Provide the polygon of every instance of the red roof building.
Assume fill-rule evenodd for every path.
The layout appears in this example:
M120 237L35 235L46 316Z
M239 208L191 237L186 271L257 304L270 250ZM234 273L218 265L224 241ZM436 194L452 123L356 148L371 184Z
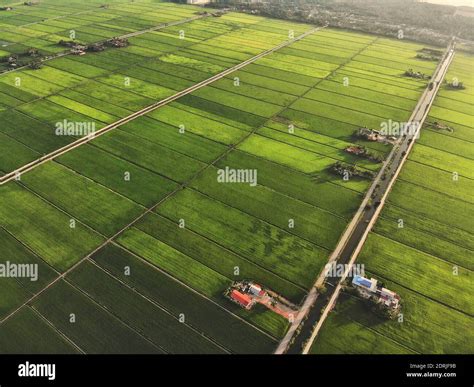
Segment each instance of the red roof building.
M231 298L242 306L247 309L250 309L252 305L252 298L249 296L238 291L234 289L231 293L230 296Z

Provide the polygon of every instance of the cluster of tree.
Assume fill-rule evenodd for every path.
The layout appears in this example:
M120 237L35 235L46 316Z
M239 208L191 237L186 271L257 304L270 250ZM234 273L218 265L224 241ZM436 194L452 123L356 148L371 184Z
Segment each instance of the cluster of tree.
M367 159L375 162L379 162L383 161L383 156L373 151L368 149L367 147L359 145L353 145L346 148L345 151L351 154L362 157L367 158Z
M429 127L438 130L442 130L447 131L451 133L454 132L454 129L447 125L443 123L436 121L432 122L430 122L426 125Z
M418 59L430 61L438 61L439 59L439 57L432 55L425 54L421 53L418 53L416 56Z
M61 40L57 43L61 46L71 48L72 53L76 54L87 51L92 52L96 52L105 51L106 47L119 48L125 47L129 45L128 39L115 37L103 42L98 42L87 45L78 42L73 40L65 41L67 40Z
M242 11L271 17L328 25L334 27L357 30L372 33L413 40L444 46L455 36L460 40L474 41L474 31L471 18L454 6L440 5L410 0L261 0L254 1L244 0L219 0L208 5L212 7L229 7Z
M418 71L415 71L411 68L407 70L404 73L405 76L420 79L431 79L431 76L430 76Z
M453 81L451 82L447 82L447 88L450 89L457 90L461 90L465 89L463 82L457 81Z
M359 168L354 165L345 163L338 161L330 167L330 172L337 175L341 176L346 179L354 177L358 177L371 179L375 177L375 173L367 170L363 170Z
M365 300L368 306L372 312L373 313L378 316L385 319L390 319L392 320L396 318L399 313L399 309L395 309L387 308L382 304L371 298Z
M60 40L58 43L60 46L73 48L78 45L80 44L76 42L71 40L68 41L64 40Z
M424 48L420 50L419 51L416 56L418 59L430 61L434 61L438 62L442 57L443 56L443 52L441 50L437 50L428 48Z
M39 51L38 49L34 48L28 48L25 52L18 54L11 54L7 56L0 57L0 63L5 63L7 69L14 69L19 67L28 66L33 69L41 68L42 64L42 60L44 57Z
M115 37L108 40L107 40L105 44L110 47L119 48L125 47L129 45L129 43L128 39Z

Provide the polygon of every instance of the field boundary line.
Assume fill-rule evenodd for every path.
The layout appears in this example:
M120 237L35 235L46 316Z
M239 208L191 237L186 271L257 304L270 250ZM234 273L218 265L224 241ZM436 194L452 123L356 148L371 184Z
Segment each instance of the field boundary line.
M175 315L164 306L144 294L137 289L122 280L105 268L101 266L95 261L92 259L88 258L86 262L89 262L107 275L113 280L116 281L129 290L138 296L142 298L156 307L175 320L180 324L182 324L188 328L199 336L204 337L208 341L212 343L226 352L231 353L232 351L214 339L201 332L195 327L186 322L182 323L179 320ZM74 286L78 286L77 284L73 284Z
M433 104L434 107L452 112L459 113L465 115L470 115L464 111L457 110L452 108L446 108L448 107ZM463 103L468 105L468 103L461 101L452 99L452 98L444 96L445 95L440 95L441 98L445 98L457 103ZM454 124L462 125L464 125L460 123L456 123ZM437 119L441 121L440 117L439 119L438 117ZM458 91L462 91L460 90L455 90ZM441 120L444 121L446 120Z
M299 145L295 145L287 142L281 139L277 139L272 137L268 137L268 136L264 134L256 133L258 135L274 141L283 144L302 150L306 152L311 153L322 156L327 159L331 159L335 161L340 161L344 162L344 160L339 159L333 156L331 156L318 152L317 151L305 148ZM363 166L358 166L358 167L367 171L374 171ZM375 165L382 164L374 162L373 164ZM315 142L319 145L321 143ZM350 142L346 144L350 145ZM274 130L275 129L269 128L270 129ZM307 140L310 141L312 140Z
M180 285L202 298L216 306L224 312L229 314L263 334L275 342L278 342L278 339L274 337L270 334L254 324L240 316L239 316L202 293L172 275L144 258L115 241L112 241L111 244L117 247L131 255L137 259L144 264L148 266L153 270L157 271L166 276Z
M217 117L210 118L210 116L208 116L182 108L181 106L188 107L190 107L189 106L181 104L178 102L181 105L179 107L175 106L172 106L174 109L188 113L191 115L206 119L210 121L216 122L216 123L228 126L232 128L240 131L244 134L249 132L250 131L243 128L240 128L224 121L221 121L216 119ZM161 120L155 117L149 117L160 123L171 125Z
M82 145L120 126L163 106L212 83L224 77L229 74L234 72L278 50L302 39L325 27L315 27L293 39L285 41L274 47L264 51L257 55L242 62L192 86L136 112L100 129L91 135L83 137L38 159L23 166L1 177L0 178L0 186L14 179L18 179L23 173L27 172L48 161Z
M0 230L2 230L18 243L18 244L30 254L36 258L47 266L54 272L58 275L61 273L55 269L51 264L46 261L39 255L30 248L27 244L20 240L12 233L2 225L0 225Z
M400 89L404 89L404 87L395 85L394 84L385 82L377 81L378 82L388 86L393 87ZM369 79L362 76L366 74L354 72L358 75L353 75L349 74L349 75L363 80L367 80ZM413 99L399 95L396 96L410 101L416 102L417 100L418 99ZM274 77L271 75L265 76L268 78L279 80L279 79ZM366 90L372 90L361 86L353 86L356 87ZM298 74L293 71L289 70L283 70L292 74ZM272 68L266 65L258 65L264 67L271 69ZM306 86L300 83L295 83L295 85L302 86ZM262 75L248 72L250 73L248 74L258 75L262 76ZM335 81L331 79L327 79L327 81L335 82ZM380 79L385 80L383 81L388 81L387 79L378 77ZM306 75L302 75L309 77L313 77L310 75ZM416 89L410 89L408 90L416 91ZM343 61L342 63L343 65L345 61ZM325 62L327 63L331 63L333 62ZM343 72L341 75L345 75ZM384 92L380 92L385 94L387 94ZM344 59L348 59L346 58L341 58ZM339 70L336 71L340 71L340 68Z
M463 249L468 250L474 252L473 248L462 245L455 241L449 240L443 237L441 237L425 230L420 229L415 226L411 226L413 228L419 232L425 234L430 235L443 241L457 246ZM388 221L391 220L396 220L394 221L398 220L394 218L385 214L380 216L381 219L384 219ZM405 212L410 212L398 206L397 206L390 202L390 206L396 207L401 210ZM437 221L432 219L429 220L439 223L441 223ZM459 229L458 230L468 233L466 231ZM421 217L416 214L415 217Z
M365 87L364 87L357 85L352 85L351 87L357 88L362 90L375 91L375 92L389 96L395 97L400 99L405 100L408 102L416 103L418 99L414 99L399 95L388 93L390 92L384 91L375 90ZM337 84L339 84L338 82L332 79L328 79L327 81ZM384 102L380 102L381 105L394 107L396 107L392 105L388 105ZM359 97L359 99L366 101L377 103L379 103L370 100L364 99ZM330 90L324 89L320 89L330 92L333 92ZM368 79L362 78L360 78L366 80ZM339 95L338 91L333 93L338 93ZM394 86L392 87L396 87L398 86ZM402 87L397 87L400 88Z
M457 137L448 137L451 138L471 144L473 144L474 142L474 140L470 140L465 138ZM449 135L441 131L437 131L430 128L426 128L423 130L427 130L431 132L436 133L443 136L447 136ZM444 123L456 125L464 126L467 127L464 125L455 123L451 122L453 121L443 120ZM467 126L468 130L472 130L473 129L468 127Z
M238 257L249 264L276 277L280 280L287 284L299 289L303 292L306 292L305 288L289 280L282 277L278 274L262 266L256 262L254 262L237 252L234 251L229 248L224 246L210 238L190 228L186 228L186 230L196 236L205 240L214 245L220 249L227 251L229 253ZM139 231L161 242L185 255L201 264L202 265L231 280L232 279L223 274L219 272L215 269L184 252L173 246L167 243L155 236L145 231L138 227L134 227ZM153 212L153 216L156 216L163 219L168 222L175 224L173 220L157 212ZM125 246L122 247L126 248Z
M310 100L308 101L316 102L327 105L330 107L337 107L346 110L354 112L359 113L372 117L374 117L382 119L386 119L386 117L379 116L375 114L372 114L352 108L346 107L341 106L334 103L331 103L327 101L322 101L311 98L305 98L307 97L304 98ZM334 119L330 117L323 115L322 115L319 111L317 116L328 119L340 122L347 125L356 126L354 123L337 120ZM303 110L293 107L292 110L308 114L313 114ZM411 112L403 110L405 111L404 112L410 113ZM368 101L360 100L366 102ZM350 97L353 98L355 97Z
M342 220L347 220L347 218L342 215L338 214L318 205L311 203L305 201L297 197L293 197L283 192L281 192L271 187L261 183L257 183L257 185L268 191L270 191L285 197L294 201L315 209L323 213L334 216L336 218ZM190 188L199 192L209 197L212 197L206 193L201 191L197 188L191 186ZM217 200L228 206L238 209L238 208L221 201L220 199ZM314 241L309 241L314 244L317 245ZM329 249L322 246L319 246L325 249ZM325 182L330 183L329 180ZM281 226L275 226L279 228ZM286 231L288 230L282 229Z
M469 162L474 162L474 158L468 157L454 153L453 152L442 149L436 148L430 145L423 143L419 143L419 145L423 145L422 146L433 150L439 153L442 152L450 156L455 156L464 159ZM411 161L415 161L421 164L432 167L432 168L437 169L444 172L451 172L452 174L452 171L447 171L439 167L435 166L431 164L426 164L420 161L415 160L411 160ZM474 176L470 177L465 175L459 175L461 176L472 181L474 181ZM460 141L464 141L471 146L472 142L459 139Z
M25 305L25 309L26 308L30 310L49 326L58 336L62 338L74 348L81 354L86 354L86 352L76 343L69 337L66 335L48 319L35 308L31 305Z
M63 282L74 291L75 291L87 299L95 306L117 321L122 324L130 330L150 344L157 349L166 354L170 353L159 345L155 343L143 333L138 331L129 324L128 322L124 321L120 318L107 307L99 302L88 293L66 278L63 278Z
M191 186L187 188L194 191L195 191L202 195L227 207L229 207L245 215L275 228L284 233L294 237L300 239L321 250L324 250L324 252L330 252L331 249L323 246L309 239L305 236L299 235L292 231L286 230L286 229L260 217L251 213L247 211L234 206L222 201L220 198L214 197ZM295 201L314 208L326 213L338 219L339 220L344 221L345 219L327 211L321 209L310 204L308 204L297 199L293 199ZM294 283L292 280L286 279L284 280ZM276 273L273 273L283 279L285 279ZM172 220L167 217L163 215L161 216L165 217L170 220ZM298 286L303 286L301 285L294 284ZM283 194L281 195L289 197ZM273 190L271 191L278 192Z
M424 81L420 79L412 82L415 78L411 78L408 80L401 77L399 85L403 85L405 89L416 91L424 87ZM387 79L383 77L395 77L397 74L389 74L378 71L373 71L371 72L375 77L380 76L382 77L380 78ZM351 71L360 74L364 74L358 71L368 71L361 68L355 67L350 67L346 71ZM361 64L367 64L364 62L357 62ZM378 65L382 67L389 69L388 67ZM398 74L402 73L401 70ZM436 69L432 69L433 72ZM396 70L398 69L393 69Z
M396 204L391 201L387 201L391 204L390 205L402 210L405 212L408 212L419 218L426 218L433 221L440 223L442 222L439 220L433 219L433 218L429 216L416 211L417 210L410 210L400 206L400 205ZM472 235L472 232L471 232L459 227L458 225L451 225L450 223L449 227L462 231L463 233L467 233ZM448 195L440 194L443 195L448 199L451 199L459 202L463 202L465 201L461 200L452 197ZM464 202L467 204L472 206L472 203L468 202ZM403 182L406 183L405 179ZM425 189L429 190L428 188Z
M48 21L71 17L82 14L95 12L98 10L104 10L98 7L93 9L76 12L66 14L44 19L44 20L23 24L15 27L19 28L23 28L28 26L33 25L44 23ZM139 1L134 0L130 0L124 3L112 4L108 4L108 8L113 8L124 5L130 5L134 3L137 4L145 4L143 5L149 4L138 0ZM47 4L47 10L56 7L52 4ZM28 13L24 13L20 12L19 15L30 16ZM0 32L8 31L8 29L0 29ZM48 36L49 34L45 35Z
M86 175L79 172L67 165L59 162L55 160L53 161L58 168L64 168L66 171L66 173L70 173L74 176L94 184L99 187L127 201L132 203L137 206L144 210L147 206L138 202L122 193L117 191L110 187L105 185L101 182L97 181ZM63 212L90 229L95 232L105 237L108 237L100 231L94 228L83 221L81 221L78 217L71 214L69 210L63 208L56 204L49 197L43 196L46 194L39 192L37 187L34 183L30 185L25 183L21 180L16 183L39 198ZM85 190L89 190L86 187Z
M102 231L97 230L90 225L84 222L84 221L73 215L67 210L63 208L51 201L51 199L44 196L27 185L20 181L16 184L33 195L39 199L52 207L63 214L74 220L88 230L104 239L108 239L108 236L102 233ZM25 243L22 243L26 246L29 246ZM138 206L144 208L144 206ZM27 247L30 249L32 247ZM84 178L88 179L87 177Z
M474 143L474 141L473 140L469 140L465 138L455 137L449 137L447 133L440 131L433 130L433 129L428 127L423 129L426 131L430 131L428 132L436 133L442 136L446 136L453 139L464 142L468 143L470 145ZM442 121L445 123L449 123L453 124L452 122L445 120L447 121ZM433 146L433 149L439 150L443 150L442 149L434 148ZM454 123L454 125L460 125L462 124L458 124ZM466 156L461 156L464 157Z
M377 63L365 62L355 59L356 62L363 63L369 63L369 64L388 68L396 70L398 70L397 68L389 67L382 64ZM364 54L360 54L362 55L371 58L385 61L389 59L386 58L381 58L376 56ZM416 68L420 68L422 71L424 70L435 71L433 70L437 67L432 68L426 67L422 65L421 65ZM391 58L390 63L395 63L403 65L407 65L407 63L401 62L397 60L392 60ZM415 61L413 62L416 62L416 57L414 58L407 58ZM429 61L425 62L419 62L423 64L428 62ZM409 67L412 64L408 64Z
M159 177L168 180L166 181L180 186L180 182L169 177L157 171L153 170L146 166L139 164L133 160L127 159L123 157L113 153L91 142L89 145L99 151L103 152L112 157L128 163L137 168L142 169ZM54 162L62 165L67 166L60 161L55 159ZM146 206L142 205L141 206L146 208Z
M377 274L377 271L371 271L375 274L381 278L394 284L400 287L410 291L420 297L422 297L432 302L440 305L454 311L467 317L473 318L474 314L472 314L457 307L448 304L444 302L439 299L432 298L432 297L410 287L394 280L387 278L386 276Z
M293 167L287 164L283 164L279 162L262 157L261 155L249 153L242 150L238 149L236 150L247 155L251 157L257 158L261 160L267 161L269 163L277 165L279 167L286 169L291 170L291 172L296 173L310 177L312 174L304 172ZM355 194L363 195L363 192L356 190L353 188L347 187L344 185L338 184L330 180L324 179L324 182L340 188L348 190ZM258 130L266 125L264 124L256 129ZM303 130L307 130L296 126L294 127ZM268 121L272 121L271 117ZM271 129L273 128L268 128Z
M266 161L269 163L277 165L279 167L291 170L291 172L301 174L306 176L311 177L311 174L302 171L294 168L288 165L289 164L284 164L268 159L266 159L260 155L248 153L244 151L240 150L237 150L240 152L255 158ZM330 184L339 188L342 188L350 191L355 194L362 195L364 195L364 193L360 191L345 186L340 184L338 184L330 180L324 179L324 183L326 183ZM306 129L300 128L298 129L302 130ZM299 128L296 125L295 128Z
M88 181L93 183L102 188L122 198L135 204L143 209L147 207L146 205L139 202L114 189L97 180L74 169L69 165L60 162L56 160L52 161L60 167L65 168L73 174L78 176L79 178L83 178ZM38 193L37 196L44 197ZM132 165L136 167L135 163L130 165ZM156 175L161 177L161 175L156 174ZM152 172L147 170L146 170L148 172ZM113 156L115 155L110 155ZM123 160L126 161L128 160Z
M342 150L334 145L326 144L317 140L304 137L300 135L295 131L292 135L308 142L321 145L324 147L331 148L334 150ZM294 128L303 131L310 133L316 134L316 133L301 127L294 125ZM339 139L335 139L343 143L344 143L348 146L352 144L352 143L345 140ZM275 132L279 133L279 130L268 126L265 126L266 129L270 129ZM323 155L327 157L334 158L332 157L318 152L307 150L310 152L317 153ZM318 136L332 138L321 133L317 133ZM306 149L296 145L292 145L291 143L286 143L289 145L303 149ZM278 140L272 137L268 137L268 138L285 143L285 141ZM263 134L259 134L259 135L267 137ZM280 123L279 121L275 121L276 123ZM375 150L377 149L372 149Z
M346 70L342 70L342 75L345 75L357 78L361 80L374 82L400 89L404 89L413 92L420 92L419 87L417 86L413 88L413 84L408 88L409 83L400 83L396 84L392 83L388 83L389 81L393 82L394 81L377 75L373 75L371 79L371 75L354 71L355 70L350 68ZM415 103L420 99L413 99L402 96L398 96L402 98L409 99ZM386 78L390 75L385 74ZM382 73L376 73L382 75Z
M146 208L146 206L120 193L85 175L68 165L56 160L54 161L72 172L81 176L115 193L124 198L132 201L138 205ZM119 159L129 163L165 178L173 182L179 183L179 182L156 172L145 168L128 160L118 156L99 146L93 144L89 144L99 149L99 150ZM293 200L333 216L339 219L347 219L343 216L324 208L297 198L293 198ZM256 133L263 137L291 146L332 159L336 161L339 159L327 155L303 148L299 146L291 144L285 142L262 134ZM152 143L163 147L177 153L184 155L202 163L206 163L205 161L199 160L193 157L171 148L166 145L152 141ZM196 133L191 133L195 136L212 141L220 145L229 146L229 144L222 143L208 138ZM259 184L262 187L270 191L279 193L281 195L288 197L289 196L265 185ZM304 138L305 137L299 137L299 138L325 146L336 149L334 146L328 145ZM127 131L126 133L146 140L145 137ZM207 196L209 195L195 188L189 187ZM315 244L324 249L328 250L329 248ZM170 125L162 121L157 120L165 125ZM272 128L267 128L277 132L279 132ZM236 210L243 211L233 206L231 207L238 209ZM314 241L307 240L310 242L314 244ZM223 202L223 204L228 205L227 203ZM242 131L244 134L248 132ZM275 227L281 228L280 227L275 225ZM120 130L122 128L116 128Z
M407 349L415 354L420 354L422 353L402 343L395 339L385 335L384 333L380 332L379 332L371 327L351 318L351 317L343 312L335 310L334 309L332 313L341 315L344 318L356 324L362 328L370 331L377 335L387 339L388 340L403 348ZM352 298L354 296L347 294L348 296Z
M434 193L442 195L452 200L458 201L465 204L473 205L474 203L466 200L459 197L452 196L451 194L443 192L438 191L430 187L421 185L421 184L413 182L403 178L399 178L399 181L401 181L407 184L418 187L418 188L422 188L427 191L430 191ZM450 172L434 167L431 168L435 169L443 173L453 174ZM474 180L462 175L459 176L466 178L464 179L472 180L474 184ZM416 162L419 164L425 166L431 167L430 165L425 164L420 162L420 163ZM414 160L409 160L412 161Z
M319 88L318 90L326 92L326 93L349 98L359 101L364 102L368 102L372 104L375 104L382 107L386 107L391 109L398 110L411 114L411 110L404 108L398 108L392 105L388 105L382 102L377 102L363 98L355 96L343 94L337 91L333 91ZM332 102L328 102L322 101L313 97L305 97L308 99L313 101L326 103L326 104L345 108L345 107ZM353 108L346 108L349 110L366 114L369 113ZM386 118L373 114L369 115L381 118ZM393 96L398 97L388 93L381 93L389 96ZM356 88L359 86L350 86Z
M160 58L162 56L171 54L176 55L181 51L192 48L196 44L204 43L217 37L221 37L236 31L231 30L218 35L209 37L197 42L195 42L189 46L179 47L181 46L173 46L177 49L168 53L162 54L156 57L142 58L142 60L132 64L163 75L169 75L187 81L191 81L191 80L172 74L167 73L160 70L155 70L150 67L145 66L144 64ZM65 92L72 91L87 96L84 92L75 90L81 83L80 83L62 89L57 92L41 97L36 98L22 104L26 104L42 100L45 100L64 109L77 112L66 106L61 105L51 100L50 97L55 96L61 96L74 102L78 102L86 106L90 107L108 115L115 116L116 119L121 119L113 113L109 113L85 102L80 102L61 94ZM23 111L17 110L15 106L12 110L30 119L34 120L43 125L49 125L48 123ZM3 133L5 135L36 153L41 155L41 152L34 149L18 139L13 137L7 133ZM116 87L100 81L100 78L105 75L102 74L84 79L84 82L91 81L96 81L107 86ZM127 92L144 98L152 99L152 98L136 92L132 90L128 90ZM117 74L123 71L123 66L117 69L109 71L109 75ZM133 111L119 105L112 103L111 105L120 109L128 110L131 115ZM38 77L34 74L28 74L32 77L45 82L45 79ZM232 125L225 123L225 124L246 132L244 129L238 128ZM148 81L154 85L160 86L160 84L152 81ZM168 124L153 117L148 117L151 119ZM68 71L69 73L83 77L79 74ZM186 69L186 66L176 65L178 67ZM52 67L61 71L65 71L64 69ZM139 81L146 82L143 79L137 78ZM99 147L102 151L111 152ZM175 92L179 92L179 90L169 89ZM106 125L111 125L106 122L101 122ZM244 27L239 27L239 29L246 28ZM195 113L189 112L189 113L198 115ZM71 145L69 143L63 146ZM254 113L246 113L250 115ZM2 184L0 178L0 185ZM102 69L102 67L96 67ZM59 86L63 86L56 83ZM212 121L221 122L215 120ZM10 172L5 172L6 174Z
M27 103L33 102L41 100L46 100L50 103L54 104L60 107L74 112L75 111L63 105L60 105L53 101L49 99L49 97L58 95L62 97L61 93L65 91L74 90L77 93L81 94L85 96L85 93L80 92L73 89L79 85L73 85L75 86L65 88L56 93L51 94L45 97L40 97L33 100ZM8 137L31 150L33 152L39 155L42 153L35 149L16 138L12 137L9 133L3 133ZM194 115L198 115L213 121L217 122L221 122L234 128L242 131L247 132L243 129L221 121L216 120L213 118L206 117L190 111L180 108L175 108L178 109L184 110L187 112ZM16 110L16 108L12 108L17 112L24 115L29 118L36 121L40 124L44 125L48 125L48 123L30 115L20 110ZM348 124L341 121L337 120L333 118L328 118L310 113L305 112L294 109L291 109L305 114L309 114L314 116L328 119L346 124ZM109 113L107 112L84 102L79 102L86 106L91 107L104 113L114 116L116 114ZM95 80L98 78L102 77L102 74L94 77L88 78L85 80ZM149 117L149 118L168 125L167 123L158 119L154 117ZM118 73L124 69L120 68L109 73L114 74ZM138 94L131 90L127 91L129 92L143 97L147 97L142 94ZM168 74L163 72L149 68L144 67L152 71L155 71L162 74ZM177 47L178 49L171 53L175 54L184 49ZM122 109L127 110L127 109L115 104L112 105ZM45 81L41 78L35 77L35 74L28 74L33 77ZM70 101L75 101L74 99L67 97L63 96L63 97L72 100ZM194 132L193 134L206 138ZM305 128L299 128L302 130L307 131ZM321 133L320 135L327 137L329 137ZM111 153L104 149L99 147L102 150ZM177 77L181 79L188 80L185 78ZM266 77L272 79L276 79L278 78ZM323 143L319 143L323 145L330 146ZM296 98L292 103L296 101L299 98ZM105 122L104 121L103 124L110 125ZM269 90L276 91L272 89L266 88ZM252 75L257 75L252 73L248 73ZM192 48L192 45L188 47L188 48ZM151 82L154 84L159 85L159 84ZM1 184L1 178L0 180L0 186ZM255 114L251 113L246 113L249 114ZM197 97L203 99L205 98ZM253 98L252 96L248 98ZM348 125L353 125L352 123ZM10 172L5 172L6 174ZM208 39L203 40L207 41ZM225 91L225 89L221 89ZM320 142L314 141L318 143ZM64 145L66 146L70 144Z

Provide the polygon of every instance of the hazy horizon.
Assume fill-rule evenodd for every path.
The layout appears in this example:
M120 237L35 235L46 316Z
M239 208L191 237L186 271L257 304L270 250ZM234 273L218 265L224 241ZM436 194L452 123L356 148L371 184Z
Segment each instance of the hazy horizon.
M420 1L427 2L437 4L442 4L458 6L469 6L474 7L474 0L422 0Z

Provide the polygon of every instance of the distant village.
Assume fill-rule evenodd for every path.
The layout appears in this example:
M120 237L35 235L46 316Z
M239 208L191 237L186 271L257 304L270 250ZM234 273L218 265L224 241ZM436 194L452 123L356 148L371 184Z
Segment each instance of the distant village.
M454 35L458 38L464 50L474 52L474 30L472 29L473 7L456 7L447 5L431 4L414 0L318 0L279 0L176 0L176 2L186 2L190 4L198 4L216 7L223 7L243 12L276 18L323 25L327 24L331 27L348 29L392 37L399 37L399 32L403 31L403 38L440 46L445 46Z

